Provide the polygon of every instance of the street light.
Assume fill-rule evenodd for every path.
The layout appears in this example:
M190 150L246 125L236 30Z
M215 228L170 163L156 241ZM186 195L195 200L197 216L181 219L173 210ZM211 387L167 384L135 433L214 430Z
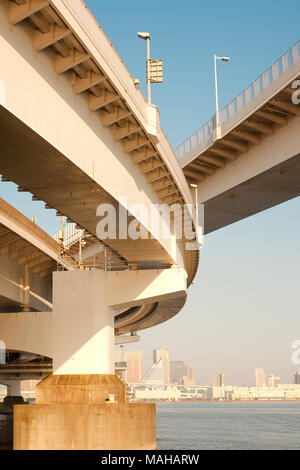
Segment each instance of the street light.
M151 104L151 81L150 62L150 38L151 40L150 33L148 32L138 32L137 34L139 38L140 38L147 41L147 78L148 98L148 104Z
M193 183L191 183L190 186L192 188L195 190L195 200L196 218L196 227L197 241L198 239L198 233L199 223L198 206L198 185Z
M218 133L218 131L220 124L219 113L219 109L218 90L218 85L217 66L217 60L220 60L224 62L229 62L231 58L227 57L219 57L215 55L214 56L214 61L215 79L215 84L216 104L216 129Z

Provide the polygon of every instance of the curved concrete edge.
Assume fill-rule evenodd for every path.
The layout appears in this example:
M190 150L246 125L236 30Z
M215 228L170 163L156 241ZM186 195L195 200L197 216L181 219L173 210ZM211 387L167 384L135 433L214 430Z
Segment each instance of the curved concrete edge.
M151 313L144 318L140 320L126 326L122 328L117 329L117 335L120 335L128 333L134 333L138 331L144 330L163 323L169 320L175 316L181 311L184 306L186 302L187 296L186 294L181 294L171 299L159 302Z

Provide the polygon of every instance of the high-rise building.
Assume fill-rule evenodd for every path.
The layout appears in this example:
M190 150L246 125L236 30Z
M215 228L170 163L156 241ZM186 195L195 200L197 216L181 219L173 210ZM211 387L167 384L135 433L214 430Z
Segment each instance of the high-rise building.
M300 383L300 373L298 370L295 375L295 379L294 383L299 385Z
M269 387L275 387L279 385L280 385L280 377L276 376L273 374L268 376L267 383Z
M266 376L263 368L256 368L255 371L255 381L256 387L261 387L266 385Z
M127 383L139 383L141 380L143 376L143 355L142 351L129 351L131 352L126 352L125 356L126 364L127 362L126 380Z
M226 376L224 374L220 374L220 386L226 386Z
M187 374L186 375L189 379L194 380L194 370L192 366L188 365L186 366L187 370Z
M275 376L273 382L273 383L275 387L280 385L281 384L281 380L279 376Z
M179 384L182 378L182 377L187 376L187 368L184 362L182 361L171 361L170 364L170 383L173 384Z
M216 387L225 386L226 386L226 377L225 375L220 373L221 374L213 374L211 377L211 385Z
M195 380L186 376L187 377L182 377L181 382L180 380L180 385L189 386L193 387L197 384L195 384Z
M164 379L164 384L168 384L170 383L169 364L169 354L168 350L162 349L156 349L154 350L153 351L153 363L156 364L158 363L160 359L163 359Z

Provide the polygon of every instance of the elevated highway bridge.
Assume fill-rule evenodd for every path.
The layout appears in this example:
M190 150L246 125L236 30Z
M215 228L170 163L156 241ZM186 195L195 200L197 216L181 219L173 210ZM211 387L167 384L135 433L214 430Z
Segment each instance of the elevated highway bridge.
M199 261L198 216L189 183L198 185L198 201L205 205L205 234L299 194L299 108L291 102L294 81L300 76L299 44L222 111L221 126L217 128L212 120L174 152L160 125L158 109L147 102L112 44L81 0L1 0L0 5L0 49L4 65L0 73L0 172L3 184L8 181L15 182L20 192L30 192L34 200L43 201L47 209L55 209L58 216L67 218L68 226L63 237L52 238L2 200L0 206L0 339L5 342L7 350L29 356L53 359L53 374L38 387L37 407L16 407L15 428L15 449L74 448L132 448L137 441L140 448L155 448L154 406L136 407L134 414L126 402L124 388L115 378L114 343L136 341L138 331L160 324L176 315L185 304L188 288L195 278ZM114 231L99 236L98 228L112 208ZM111 442L116 426L127 431ZM153 213L162 230L156 230L149 215ZM49 427L49 415L55 416L56 429ZM131 237L130 225L143 236ZM90 426L76 429L81 419ZM115 403L115 408L105 408L105 403ZM176 236L184 226L185 231L181 237Z
M62 269L71 270L75 268L77 263L71 256L67 255L62 258L60 244L31 221L1 198L0 201L0 312L16 312L28 310L37 311L46 309L51 311L52 305L52 290L51 286L52 272L57 270L58 266Z
M163 322L180 312L186 300L187 289L195 277L199 260L196 211L188 184L174 153L160 125L158 108L148 104L125 65L100 27L81 0L5 0L0 3L0 48L5 66L0 73L0 171L2 182L11 181L17 185L19 191L32 193L33 200L45 201L46 207L54 210L83 232L86 245L82 247L80 257L72 245L64 247L53 240L52 245L61 249L62 267L51 272L56 264L44 257L50 247L39 245L44 266L22 263L24 255L3 254L11 272L5 277L16 284L14 293L4 295L2 312L0 316L0 336L8 351L53 359L53 374L40 384L47 394L37 398L37 405L14 407L14 445L16 449L75 448L152 448L156 447L154 406L132 406L126 402L126 388L115 376L114 348L116 335L122 341L136 341L136 332ZM105 218L103 206L114 209L116 233L100 236L97 229L99 222ZM34 305L28 285L36 274L48 305ZM21 236L33 246L25 246L26 252L36 248L37 234L33 234L33 226L28 223L29 236ZM141 206L148 215L153 211L163 231L154 231L150 217L141 216ZM16 298L24 268L25 299ZM48 427L48 407L58 426L57 430ZM177 207L171 215L160 210L161 204ZM130 237L129 229L132 223L143 237ZM189 227L181 239L176 236L176 230L184 225ZM10 384L10 394L18 393L19 385ZM112 409L104 404L113 398L117 402ZM65 413L70 413L71 427L66 426ZM0 276L7 269L1 257ZM196 249L187 249L187 243L196 242ZM82 417L87 425L75 429ZM115 434L120 425L124 432ZM4 224L3 237L8 226Z
M148 105L129 72L104 33L82 1L3 1L0 6L1 45L7 66L1 77L4 91L0 112L2 149L0 163L1 181L12 181L18 185L20 191L29 191L35 200L45 201L47 208L52 208L85 231L95 243L89 252L95 255L100 249L96 229L99 220L96 215L98 206L105 203L114 206L118 215L120 209L129 210L138 202L150 211L154 204L189 204L191 229L195 228L193 203L188 185L170 145L159 124L159 112L155 106ZM144 270L165 270L178 269L184 279L177 293L170 299L129 306L127 310L122 308L115 320L117 334L130 333L157 324L170 318L183 308L186 296L186 286L192 282L198 265L198 250L185 250L184 240L176 240L172 233L168 239L154 237L149 222L143 225L139 219L139 226L149 235L142 239L107 238L103 242L120 264L135 270L136 274ZM138 218L138 210L128 215L129 222ZM128 199L123 208L119 203L120 195ZM163 224L163 216L158 214Z
M300 157L299 136L300 114L300 40L292 47L248 87L221 111L219 116L220 126L216 128L215 116L175 150L188 181L198 184L198 201L205 205L205 233L211 232L300 195Z

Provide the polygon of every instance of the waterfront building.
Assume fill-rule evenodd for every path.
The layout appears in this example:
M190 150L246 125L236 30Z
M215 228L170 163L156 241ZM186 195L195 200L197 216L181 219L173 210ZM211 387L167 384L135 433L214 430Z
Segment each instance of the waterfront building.
M190 400L211 400L213 397L213 392L212 387L206 386L196 386L170 385L163 385L131 384L129 391L130 400L135 401L152 400L167 401Z
M231 396L231 400L245 401L243 400L256 401L277 400L279 401L300 400L300 384L299 386L291 384L283 385L285 384L281 384L274 387L261 386L257 387L234 387Z
M170 383L172 384L176 384L180 383L181 379L186 376L187 376L187 368L184 362L182 361L171 361L170 364Z
M182 384L191 385L191 386L195 385L194 374L194 370L192 366L188 365L187 365L182 361L171 361L170 364L170 383L173 384Z
M262 387L266 385L266 376L263 368L256 368L255 371L255 383L256 387Z
M268 387L275 387L279 385L280 385L280 377L276 376L273 374L268 376L267 383Z
M213 399L216 400L222 400L226 398L226 387L224 386L213 386Z
M182 385L191 386L195 386L195 380L192 378L186 376L181 378L180 383Z
M192 366L188 365L186 366L187 370L187 371L186 375L189 379L194 380L194 370Z
M226 386L226 377L224 374L220 373L221 374L213 374L211 377L211 385L214 387L219 387Z

